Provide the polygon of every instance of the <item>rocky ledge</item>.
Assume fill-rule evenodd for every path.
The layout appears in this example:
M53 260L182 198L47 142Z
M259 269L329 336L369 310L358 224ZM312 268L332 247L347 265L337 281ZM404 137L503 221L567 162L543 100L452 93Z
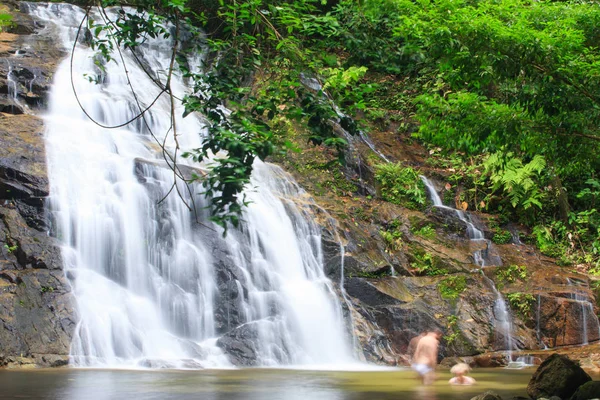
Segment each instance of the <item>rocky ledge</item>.
M63 274L60 250L55 240L48 235L50 224L44 206L48 192L48 183L44 148L43 123L33 112L44 107L52 72L62 53L52 45L50 38L36 35L36 24L28 15L18 12L14 3L7 3L16 24L9 33L0 32L0 143L0 366L58 366L67 364L72 333L75 325L74 305L70 287Z

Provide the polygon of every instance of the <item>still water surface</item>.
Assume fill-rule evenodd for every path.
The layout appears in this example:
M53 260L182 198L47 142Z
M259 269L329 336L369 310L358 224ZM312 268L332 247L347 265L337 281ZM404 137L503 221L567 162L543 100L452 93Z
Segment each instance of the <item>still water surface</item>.
M152 400L364 400L466 400L489 389L495 390L506 399L518 395L525 396L527 384L534 370L478 369L471 374L479 382L473 387L452 387L447 384L450 375L448 371L439 372L437 382L429 387L421 387L412 371L396 369L381 371L357 371L349 372L261 369L180 371L149 371L74 369L16 371L0 370L0 399L87 400L131 400L135 399Z

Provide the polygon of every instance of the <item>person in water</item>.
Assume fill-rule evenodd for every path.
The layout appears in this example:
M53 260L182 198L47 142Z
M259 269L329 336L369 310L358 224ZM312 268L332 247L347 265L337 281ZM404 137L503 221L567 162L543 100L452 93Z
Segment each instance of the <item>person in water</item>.
M420 376L423 384L428 385L434 382L435 376L435 369L437 362L439 342L442 336L442 332L438 330L428 332L418 341L412 361L412 369L416 371Z
M455 375L454 377L449 380L449 384L454 385L472 385L476 383L475 379L466 375L470 371L470 367L465 363L458 363L451 368L450 372Z
M427 332L423 332L416 336L411 339L407 348L407 354L409 358L410 363L412 364L414 360L414 356L416 349L417 345L421 338L425 336Z

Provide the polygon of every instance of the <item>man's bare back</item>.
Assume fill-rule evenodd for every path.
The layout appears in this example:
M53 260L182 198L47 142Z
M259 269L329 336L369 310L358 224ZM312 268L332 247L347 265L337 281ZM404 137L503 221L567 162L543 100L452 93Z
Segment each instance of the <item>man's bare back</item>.
M427 384L432 383L434 370L437 364L439 340L441 337L441 332L429 332L420 339L417 345L413 359L413 368L422 376L423 383Z

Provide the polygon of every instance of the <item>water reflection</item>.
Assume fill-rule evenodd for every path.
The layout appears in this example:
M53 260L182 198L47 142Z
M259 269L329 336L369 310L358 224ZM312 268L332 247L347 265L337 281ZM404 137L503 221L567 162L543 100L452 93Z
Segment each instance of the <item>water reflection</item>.
M451 387L447 382L450 376L449 372L441 372L434 385L426 387L420 386L412 372L403 370L350 372L252 369L240 370L156 371L63 369L59 370L17 371L0 371L1 399L78 400L127 400L131 399L158 400L362 400L370 399L385 400L449 400L470 398L491 388L506 398L519 395L524 395L532 370L476 370L473 374L479 384L471 387Z

